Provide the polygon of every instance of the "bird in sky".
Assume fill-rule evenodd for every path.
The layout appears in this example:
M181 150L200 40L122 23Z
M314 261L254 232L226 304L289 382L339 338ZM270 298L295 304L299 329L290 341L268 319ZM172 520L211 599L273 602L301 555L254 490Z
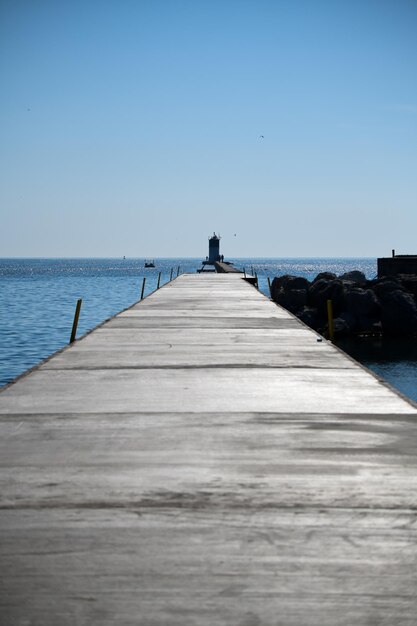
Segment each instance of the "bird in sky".
M264 139L264 135L260 135L259 137L260 139Z

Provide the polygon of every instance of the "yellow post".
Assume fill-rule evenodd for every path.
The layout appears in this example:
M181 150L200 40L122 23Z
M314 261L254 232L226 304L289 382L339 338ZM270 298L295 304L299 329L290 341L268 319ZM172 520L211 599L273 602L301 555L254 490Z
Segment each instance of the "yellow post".
M334 328L333 315L332 300L328 298L327 303L328 323L329 338L331 342L334 342Z
M75 312L72 329L70 340L70 344L74 342L76 337L76 333L78 324L79 317L82 301L82 299L78 299Z
M141 295L141 300L143 299L144 295L145 285L146 281L146 277L143 278L143 279Z

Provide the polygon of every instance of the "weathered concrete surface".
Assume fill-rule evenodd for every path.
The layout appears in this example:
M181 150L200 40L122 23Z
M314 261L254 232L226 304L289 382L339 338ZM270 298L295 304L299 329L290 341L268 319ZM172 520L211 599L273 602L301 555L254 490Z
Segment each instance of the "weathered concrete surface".
M215 264L216 271L220 273L242 273L242 271L231 264L216 261Z
M82 339L0 394L0 560L1 564L0 623L9 626L131 625L330 626L416 625L417 606L417 410L329 344L265 298L237 275L184 275Z

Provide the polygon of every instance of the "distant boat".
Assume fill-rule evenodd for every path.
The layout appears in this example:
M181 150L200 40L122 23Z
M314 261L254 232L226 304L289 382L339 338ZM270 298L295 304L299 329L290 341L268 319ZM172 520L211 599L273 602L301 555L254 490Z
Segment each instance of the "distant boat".
M145 268L155 268L155 264L154 261L147 262L145 259L145 265L144 263Z

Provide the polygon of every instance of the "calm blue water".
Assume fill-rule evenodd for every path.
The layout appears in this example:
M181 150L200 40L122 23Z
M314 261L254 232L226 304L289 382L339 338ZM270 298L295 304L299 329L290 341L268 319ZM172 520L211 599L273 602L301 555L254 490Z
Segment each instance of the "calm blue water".
M201 267L201 258L189 259L155 259L156 269L144 269L144 259L0 259L0 387L68 343L77 298L83 298L77 336L80 336L114 314L131 305L140 298L143 277L146 277L145 296L155 289L159 272L161 272L161 285L168 281L172 269L175 277L179 266L181 272L194 272ZM376 259L363 258L341 259L299 258L295 259L245 258L241 259L230 259L237 266L257 273L261 291L268 295L267 278L288 273L312 279L321 271L331 271L338 274L355 269L363 271L368 278L376 276ZM362 343L360 354L354 356L381 375L407 395L417 400L417 350L410 349L409 341L402 351L397 349L391 357L389 347L372 348L368 354ZM344 347L354 354L354 348Z

